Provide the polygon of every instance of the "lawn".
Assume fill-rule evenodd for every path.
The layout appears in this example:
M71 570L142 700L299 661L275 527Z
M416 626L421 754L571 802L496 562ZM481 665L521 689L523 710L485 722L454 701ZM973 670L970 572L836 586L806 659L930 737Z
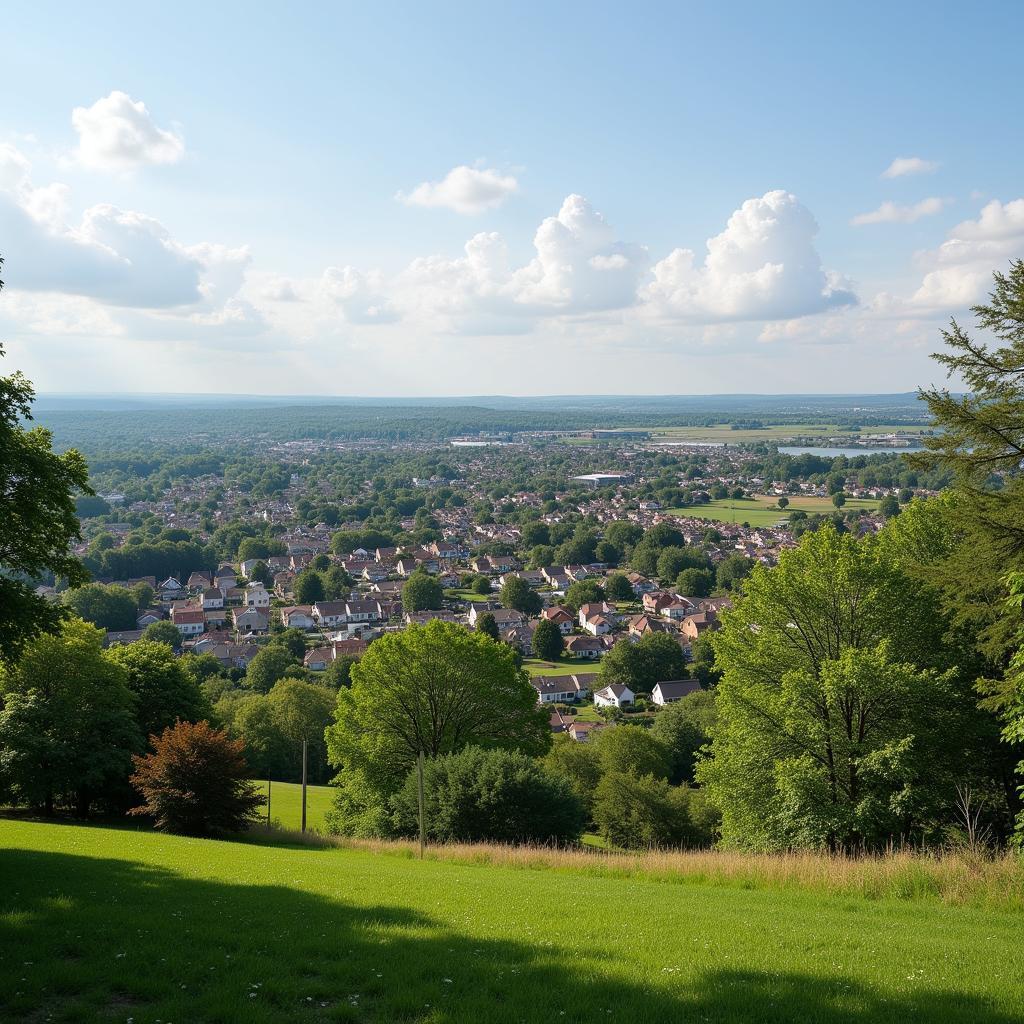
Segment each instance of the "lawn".
M858 1024L1007 1024L1024 1019L1024 917L1001 906L948 905L929 895L899 899L729 880L659 879L633 874L413 859L407 853L182 839L143 830L0 821L0 1019L14 1021L224 1022L325 1021L496 1024L585 1021Z
M599 670L600 663L599 659L586 659L580 658L572 659L564 657L554 662L531 658L524 659L523 666L530 675L544 675L555 676L594 672Z
M274 781L271 788L270 816L272 821L288 829L299 829L301 825L301 784ZM312 830L322 829L326 812L330 809L336 790L329 786L311 786L307 786L307 827ZM267 793L267 780L254 780L263 794Z
M788 518L788 514L794 511L804 511L809 514L834 512L835 508L830 498L810 496L794 496L790 498L790 506L784 511L774 508L777 498L760 495L741 499L718 499L703 505L668 509L667 514L682 516L720 522L737 523L748 522L752 527L769 526L775 525ZM861 509L872 511L878 507L879 500L862 498L848 498L842 510Z

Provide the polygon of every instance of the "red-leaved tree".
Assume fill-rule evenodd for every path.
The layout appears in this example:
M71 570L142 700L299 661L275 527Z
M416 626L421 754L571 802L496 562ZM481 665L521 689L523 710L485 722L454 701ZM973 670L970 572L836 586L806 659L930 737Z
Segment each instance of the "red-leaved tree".
M245 830L255 818L258 808L265 804L265 797L255 791L249 780L243 742L230 739L227 734L206 722L190 723L180 721L164 730L161 736L150 736L153 754L133 757L135 771L130 782L144 796L145 803L130 810L130 814L152 816L159 830L195 836Z

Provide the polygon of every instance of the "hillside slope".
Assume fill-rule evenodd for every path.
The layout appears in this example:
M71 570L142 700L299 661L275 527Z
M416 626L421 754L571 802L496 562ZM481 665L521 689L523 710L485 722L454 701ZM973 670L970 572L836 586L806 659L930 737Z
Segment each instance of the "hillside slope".
M0 1020L233 1021L323 1020L465 1022L576 1021L901 1022L1004 1024L1024 1018L1024 918L1018 913L945 905L933 900L875 900L789 889L762 889L415 860L394 854L181 839L139 831L0 820Z

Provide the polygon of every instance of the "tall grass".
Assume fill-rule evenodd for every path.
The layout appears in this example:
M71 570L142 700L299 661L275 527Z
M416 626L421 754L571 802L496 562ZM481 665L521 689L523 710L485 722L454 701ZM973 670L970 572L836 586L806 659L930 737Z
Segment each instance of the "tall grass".
M950 849L931 851L892 849L880 854L854 856L811 851L801 851L773 854L715 850L686 851L670 850L615 852L587 848L473 843L454 843L426 846L425 860L530 870L549 870L605 877L637 877L668 882L758 888L792 888L864 898L929 899L956 905L981 905L1009 909L1024 909L1024 858L1016 854ZM418 857L418 843L405 840L370 840L280 832L263 840L297 842L318 846L349 848L409 858Z

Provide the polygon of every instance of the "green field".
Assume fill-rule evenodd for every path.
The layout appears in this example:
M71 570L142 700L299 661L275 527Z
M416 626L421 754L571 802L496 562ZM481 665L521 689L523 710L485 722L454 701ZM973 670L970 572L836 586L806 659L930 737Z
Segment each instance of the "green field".
M834 512L835 508L830 498L810 496L806 497L794 496L790 498L791 505L784 511L774 508L777 499L773 497L756 496L742 499L718 499L703 505L668 509L665 513L719 522L736 523L748 522L752 527L769 526L775 525L788 518L788 514L794 511L804 511L809 514ZM860 509L874 511L879 505L878 499L848 498L842 510Z
M874 425L861 431L848 433L839 425L826 423L804 423L800 424L770 425L762 428L733 430L728 424L717 424L706 427L684 427L650 428L651 440L682 443L691 442L718 442L733 444L767 441L783 442L787 439L798 438L822 441L834 438L856 439L862 433L879 435L897 432L908 434L920 434L931 427L927 426Z
M270 820L286 829L299 829L301 825L301 784L274 781L271 788ZM326 812L331 808L335 790L328 786L307 786L307 829L318 830L322 828ZM263 794L267 794L267 780L255 780Z
M634 875L414 859L402 853L192 840L133 830L3 820L0 825L0 1019L5 1021L204 1022L339 1021L462 1024L617 1021L626 1024L697 1022L857 1024L1010 1024L1024 1019L1024 917L1000 906L947 905L928 895L899 898L725 881L664 880Z
M546 661L534 658L527 658L523 660L523 666L530 675L541 675L556 676L599 671L600 659L563 658L556 662Z

